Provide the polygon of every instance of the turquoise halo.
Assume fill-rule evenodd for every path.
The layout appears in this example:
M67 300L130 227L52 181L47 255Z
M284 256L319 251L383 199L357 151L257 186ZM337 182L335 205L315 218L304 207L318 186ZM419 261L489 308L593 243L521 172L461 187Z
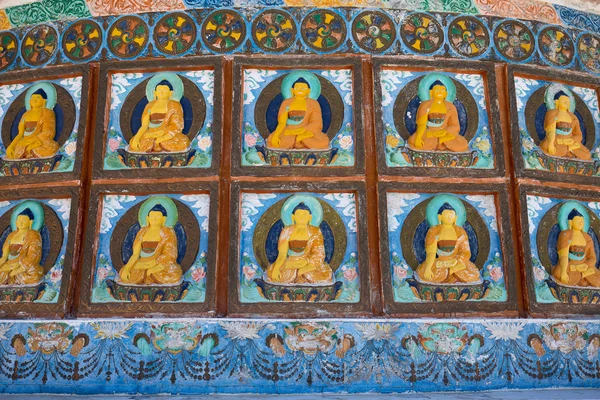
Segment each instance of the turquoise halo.
M574 113L576 104L575 98L572 92L566 85L557 83L553 83L546 88L544 97L544 101L547 109L552 110L556 108L554 96L558 93L562 91L568 96L570 100L570 104L569 111Z
M180 101L183 96L184 91L183 84L182 80L177 74L168 72L163 72L155 75L149 80L146 86L146 97L149 102L154 100L154 92L157 86L161 81L165 80L169 82L173 88L171 100Z
M141 227L147 226L146 218L148 214L153 207L158 204L162 205L167 211L167 218L165 224L165 226L173 228L178 222L178 212L177 207L173 200L166 196L152 196L145 201L140 208L138 215L138 221Z
M293 85L298 79L302 78L307 81L310 87L310 93L308 97L312 99L317 100L321 94L321 84L318 78L314 73L303 70L298 71L294 71L287 74L283 80L281 86L281 92L284 98L288 99L292 97L291 88L292 90Z
M319 227L323 219L323 210L321 205L316 198L308 195L294 195L286 200L281 210L281 219L285 226L289 226L293 224L292 219L292 213L294 209L299 203L303 203L311 209L312 219L310 223L312 226Z
M558 212L558 220L561 231L568 230L569 228L568 220L568 216L573 210L577 210L583 216L584 220L584 232L588 232L590 228L590 217L587 208L580 203L575 201L566 201L560 208Z
M427 205L426 210L426 219L430 227L439 225L438 212L441 206L446 203L450 204L454 209L457 216L456 225L463 226L466 221L466 210L462 201L456 196L448 194L441 194L432 198Z
M439 80L446 87L447 93L446 101L453 102L456 97L456 87L453 81L448 76L438 73L432 73L424 76L419 83L418 90L418 96L421 101L425 101L430 100L430 87L434 82Z
M12 231L17 231L16 222L17 218L20 213L26 209L29 209L33 213L34 217L34 221L32 225L32 229L38 231L41 229L44 223L44 213L43 206L38 202L32 200L28 200L21 203L15 207L11 215L11 227Z
M41 89L45 92L47 97L46 102L46 108L53 109L56 104L57 96L56 88L51 84L47 82L41 82L33 85L27 90L25 100L25 104L26 110L30 110L31 106L30 105L30 101L31 97L35 91Z

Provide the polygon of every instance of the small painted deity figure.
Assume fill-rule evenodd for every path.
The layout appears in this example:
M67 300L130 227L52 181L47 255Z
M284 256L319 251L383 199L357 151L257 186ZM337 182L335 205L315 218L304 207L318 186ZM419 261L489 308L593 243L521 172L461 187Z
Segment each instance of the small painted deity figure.
M426 234L425 243L426 260L418 266L416 271L420 279L427 282L440 283L475 282L480 280L480 273L476 265L470 261L471 256L468 235L461 225L464 223L465 213L464 207L457 198L451 205L448 201L440 205L439 200L446 197L439 196L430 201L427 208L428 220L430 227ZM462 221L458 222L458 217L456 207L458 207ZM433 213L437 213L437 222L433 217Z
M281 232L278 242L278 256L274 263L269 266L266 272L268 280L274 283L289 284L318 284L331 283L334 278L330 267L325 261L325 250L323 234L315 222L313 212L307 204L301 202L294 207L291 216L291 224L285 226ZM322 218L322 210L319 210L321 216Z
M183 85L180 78L173 74L160 74L159 77L166 77L156 85L156 80L151 80L146 89L146 96L149 101L142 114L141 126L129 143L131 151L144 153L161 152L179 152L187 150L190 146L190 139L183 133L184 125L184 114L180 99L183 93ZM153 90L151 83L155 85Z
M18 134L6 149L6 159L22 159L41 158L54 156L59 151L59 144L55 141L56 129L56 117L53 108L56 103L56 90L50 83L43 83L32 86L26 96L26 110L21 119L18 126Z
M582 143L583 137L579 121L577 117L574 113L575 109L575 103L572 93L562 85L551 85L546 91L545 101L547 108L544 120L544 128L547 135L540 144L540 148L547 154L551 156L571 158L576 158L582 160L591 160L591 153ZM556 94L559 89L565 94L560 95L558 99L554 100Z
M282 84L282 93L285 99L280 106L278 114L278 123L276 128L267 139L267 147L279 149L328 149L330 145L328 136L322 132L323 126L323 117L321 108L317 100L321 92L320 82L315 75L306 71L297 71L287 75Z
M456 96L456 87L452 80L443 74L434 73L426 75L419 83L418 90L418 96L421 102L416 113L416 130L408 139L408 144L412 149L430 151L463 152L469 151L468 141L460 133L461 128L457 109L452 102Z
M565 285L576 286L587 286L600 287L600 272L596 267L596 254L594 248L594 243L591 237L587 232L589 229L589 216L586 209L578 203L574 202L567 202L560 208L558 217L561 230L557 242L558 264L554 266L551 272L555 280Z
M0 259L0 285L33 285L38 283L43 279L44 273L43 267L39 264L42 258L42 239L39 230L43 223L43 210L39 203L27 202L28 208L18 207L13 214L12 221L13 229L4 242L2 249L2 255Z
M178 284L182 277L182 268L177 262L178 253L177 238L175 231L172 227L174 223L168 222L169 218L176 223L177 217L170 216L169 212L177 213L174 204L166 204L172 206L168 212L164 204L156 203L149 211L144 206L140 210L140 219L145 218L145 223L136 235L133 244L133 252L127 263L119 272L119 277L122 283L142 285L171 284Z

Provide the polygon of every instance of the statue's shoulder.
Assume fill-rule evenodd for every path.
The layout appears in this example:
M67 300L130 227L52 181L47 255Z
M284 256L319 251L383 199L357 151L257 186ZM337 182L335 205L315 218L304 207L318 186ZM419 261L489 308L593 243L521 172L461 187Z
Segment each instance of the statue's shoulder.
M26 237L26 239L29 240L41 240L41 235L38 230L31 229L27 232Z

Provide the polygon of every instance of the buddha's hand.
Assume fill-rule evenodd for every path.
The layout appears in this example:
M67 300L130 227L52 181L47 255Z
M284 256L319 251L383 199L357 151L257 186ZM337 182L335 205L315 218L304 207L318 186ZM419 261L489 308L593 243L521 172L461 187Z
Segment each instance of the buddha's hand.
M567 284L569 281L569 276L566 270L564 271L562 271L560 275L560 281L565 284Z
M158 138L164 135L164 130L157 130L159 131L147 132L144 135L144 137L151 138Z
M424 147L424 142L422 136L417 136L415 139L415 148L420 149Z
M139 145L140 139L138 135L135 135L131 140L129 145L132 150L137 150L139 149Z
M134 263L127 263L123 268L120 275L121 279L126 282L130 280L131 276L131 271L133 264Z
M278 131L276 130L271 140L271 144L275 147L279 147L281 144L281 142L280 133L276 132Z
M428 265L426 265L423 278L426 281L432 281L434 276L433 275L433 271L432 266Z
M17 267L19 268L14 268L10 274L10 275L8 276L13 277L22 273L26 271L25 270L22 266Z
M568 146L570 150L575 150L580 148L582 146L579 143L573 142L574 143Z
M570 145L574 144L574 140L571 138L566 138L562 140L562 143L566 145Z
M276 265L273 268L272 272L270 277L271 281L278 282L281 280L281 275L280 266Z
M556 153L556 146L552 143L553 144L549 144L548 149L548 153L552 155L555 155Z
M587 271L589 267L588 266L588 265L584 263L576 266L577 271L579 272L583 272Z

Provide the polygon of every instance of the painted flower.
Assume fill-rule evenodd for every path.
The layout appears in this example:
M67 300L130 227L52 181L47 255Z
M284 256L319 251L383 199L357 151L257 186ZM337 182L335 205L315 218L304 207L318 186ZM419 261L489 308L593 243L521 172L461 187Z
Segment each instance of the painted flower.
M501 267L495 266L497 267L492 267L489 271L490 278L495 282L497 282L502 279L503 275L503 272Z
M206 136L198 140L198 146L202 151L206 151L212 144L212 140L210 137Z
M408 270L401 265L395 265L394 268L394 273L397 278L401 280L405 279L406 278L408 274Z
M56 283L61 280L62 276L62 270L60 269L54 269L51 273L50 277L50 281L54 283Z
M75 153L76 149L76 142L73 141L73 142L68 143L65 147L65 151L67 155L71 155Z
M184 350L190 351L198 346L201 336L201 329L192 325L184 323L167 323L159 326L152 326L152 342L155 348L160 351L164 351L165 350L173 354L177 354Z
M574 350L581 350L585 348L586 342L584 336L587 336L587 330L580 324L572 322L566 323L557 323L542 328L543 340L545 345L551 350L558 350L563 353L567 354Z
M103 281L108 277L109 273L109 269L106 267L102 267L98 269L97 276L99 281Z
M206 272L204 268L195 268L191 275L193 277L192 278L195 282L199 282L203 280L206 275Z
M540 268L535 267L533 270L534 276L536 281L541 282L545 280L546 278L546 274L544 270Z
M386 138L386 143L389 147L394 148L396 148L399 144L399 139L394 135L387 135Z
M337 330L329 327L327 323L308 322L306 323L296 323L284 328L285 334L285 344L293 351L301 351L308 355L313 355L319 352L327 352L332 349L338 339L337 334Z
M523 322L512 323L504 322L487 322L485 321L481 324L491 333L490 338L497 340L502 340L507 341L520 339L520 333L524 328L526 324Z
M460 353L467 344L468 336L467 330L458 324L442 323L431 324L423 325L419 330L419 340L424 349L441 354Z
M347 150L353 145L353 141L352 137L348 135L344 135L339 138L339 142L340 146L343 150Z
M115 339L121 339L128 338L126 332L133 326L133 322L96 322L91 324L92 328L97 332L96 338L112 340Z
M234 340L257 339L259 338L259 331L265 326L266 322L248 322L233 321L229 322L219 322L219 324L228 334L224 337Z
M6 335L11 328L12 328L14 324L12 323L2 323L4 324L0 324L0 340L6 340Z
M40 351L47 355L57 352L64 352L69 346L71 342L69 337L72 333L72 329L67 329L67 324L53 323L45 323L41 324L34 324L35 330L29 328L28 333L27 344L34 353Z
M478 138L476 141L474 146L478 149L484 153L488 152L490 150L491 146L491 145L488 139L484 139Z
M361 335L364 340L391 340L395 338L395 334L399 327L397 324L377 323L368 323L360 324L358 323L354 325L356 329Z
M343 275L346 280L351 281L355 280L358 276L358 274L355 268L347 268L347 269L343 271Z
M121 142L119 139L111 138L108 141L108 146L111 151L114 152L120 147Z
M242 271L246 280L248 281L252 281L256 274L257 270L254 265L244 265L242 269Z
M250 148L255 146L256 144L257 138L255 135L249 134L245 134L244 137L244 141L245 139L246 146Z

